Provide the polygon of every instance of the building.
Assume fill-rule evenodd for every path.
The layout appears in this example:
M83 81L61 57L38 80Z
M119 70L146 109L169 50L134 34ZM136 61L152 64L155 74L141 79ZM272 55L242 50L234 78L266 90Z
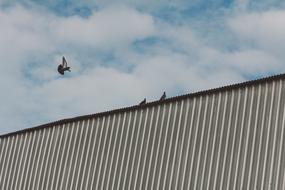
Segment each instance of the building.
M203 189L285 189L285 148L284 143L285 101L285 74L275 76L219 88L171 98L161 101L153 102L140 106L136 106L63 120L28 129L7 134L0 136L0 189L47 190L61 189L65 190L76 189Z

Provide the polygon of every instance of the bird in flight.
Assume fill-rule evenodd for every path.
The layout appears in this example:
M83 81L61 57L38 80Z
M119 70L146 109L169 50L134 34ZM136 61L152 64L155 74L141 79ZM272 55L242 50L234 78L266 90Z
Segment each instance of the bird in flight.
M67 62L64 56L62 58L62 62L58 67L58 72L62 75L64 75L64 72L67 71L71 72L70 67L67 66Z

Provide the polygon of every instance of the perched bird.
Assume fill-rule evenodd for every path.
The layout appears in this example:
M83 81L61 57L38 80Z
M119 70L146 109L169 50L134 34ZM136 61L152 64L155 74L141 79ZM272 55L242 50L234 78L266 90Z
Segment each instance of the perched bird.
M166 92L164 92L160 99L161 102L162 100L166 99Z
M139 105L143 105L146 104L146 99L145 97L143 101L139 103Z
M64 75L64 72L67 71L71 72L70 67L67 66L67 62L64 56L62 58L62 63L57 67L59 68L57 68L59 73L62 75Z

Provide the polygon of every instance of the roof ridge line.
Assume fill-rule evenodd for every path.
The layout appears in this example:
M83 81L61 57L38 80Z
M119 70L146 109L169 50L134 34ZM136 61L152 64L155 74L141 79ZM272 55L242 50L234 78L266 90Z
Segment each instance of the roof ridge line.
M274 80L285 79L285 72L284 74L280 74L252 80L247 81L219 87L215 88L208 89L186 94L176 96L168 98L164 100L160 101L159 100L150 102L143 105L135 105L116 109L100 112L92 114L63 119L48 123L29 128L24 129L17 131L11 132L4 134L0 135L0 138L23 133L40 129L51 127L69 122L81 121L81 120L85 119L89 119L94 117L98 117L110 114L115 114L120 112L124 112L132 110L139 108L143 108L175 101L187 98L195 97L203 95L215 93L220 91L221 92L228 90L233 90L239 88L245 87L256 84L261 84L267 82L273 81Z

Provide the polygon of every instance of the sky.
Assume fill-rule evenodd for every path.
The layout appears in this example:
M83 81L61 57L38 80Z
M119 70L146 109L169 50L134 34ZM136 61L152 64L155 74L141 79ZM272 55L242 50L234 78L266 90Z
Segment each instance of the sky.
M170 97L245 81L285 72L285 2L281 0L160 0L153 1L147 0L123 0L119 1L101 0L50 0L46 1L32 0L0 0L0 134L2 134L36 126L58 120L87 114L91 114L134 105L146 98L148 102L158 100L164 91ZM57 67L60 62L64 55L72 69L71 73L61 76L57 73Z

